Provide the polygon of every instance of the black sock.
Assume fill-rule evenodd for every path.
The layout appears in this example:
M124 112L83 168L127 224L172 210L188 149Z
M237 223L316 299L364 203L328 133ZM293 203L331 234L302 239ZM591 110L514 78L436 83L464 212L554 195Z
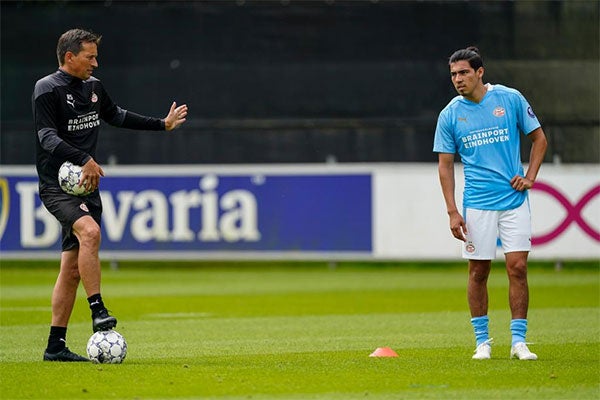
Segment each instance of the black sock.
M105 309L105 307L101 297L100 293L91 296L87 298L90 308L92 312L92 316Z
M50 332L48 340L48 345L46 351L52 354L58 353L66 347L66 337L67 327L50 326Z

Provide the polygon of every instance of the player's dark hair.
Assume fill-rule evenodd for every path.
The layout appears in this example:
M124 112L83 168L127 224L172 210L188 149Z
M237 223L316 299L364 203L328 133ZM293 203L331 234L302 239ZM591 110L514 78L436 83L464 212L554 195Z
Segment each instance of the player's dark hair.
M449 60L449 64L464 60L468 61L471 67L476 71L481 67L483 67L483 60L480 53L479 48L472 46L463 49L457 50L450 56Z
M69 51L76 55L79 53L82 48L82 43L94 43L99 46L102 36L82 29L72 29L67 31L61 35L58 41L56 52L60 67L64 64L65 54Z

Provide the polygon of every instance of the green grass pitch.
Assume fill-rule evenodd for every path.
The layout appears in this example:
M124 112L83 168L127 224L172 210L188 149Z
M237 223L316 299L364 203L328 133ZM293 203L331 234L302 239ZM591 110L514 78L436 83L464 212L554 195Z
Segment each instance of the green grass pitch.
M567 263L557 272L551 263L530 263L530 305L528 340L540 359L536 362L509 360L510 341L507 280L502 261L495 262L489 282L490 306L490 334L495 341L491 360L477 361L470 359L475 346L466 303L466 265L462 263L373 263L343 262L332 265L325 262L176 262L172 263L122 262L118 270L103 266L103 295L108 306L119 319L117 330L124 335L130 345L126 361L119 365L51 363L41 361L47 338L50 318L50 296L57 271L56 262L2 262L0 270L0 398L5 399L491 399L600 399L600 286L598 261ZM67 336L69 348L85 355L85 345L92 332L86 299L81 287ZM373 358L368 355L378 347L391 347L400 355L396 358Z

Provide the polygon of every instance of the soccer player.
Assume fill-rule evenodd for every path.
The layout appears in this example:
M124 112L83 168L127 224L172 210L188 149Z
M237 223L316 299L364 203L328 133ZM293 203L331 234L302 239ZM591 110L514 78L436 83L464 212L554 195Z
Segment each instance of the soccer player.
M538 120L524 96L516 90L502 85L483 83L484 65L478 48L470 47L453 52L449 60L451 80L458 94L439 114L434 141L433 151L438 153L439 178L447 210L452 235L462 242L462 257L468 259L469 276L467 292L472 324L476 340L476 348L473 359L491 359L491 341L488 331L488 300L487 283L492 261L495 257L498 236L504 253L509 285L509 303L512 317L510 328L512 335L511 358L515 357L521 360L537 360L537 355L531 352L525 343L529 297L527 275L527 260L531 245L531 222L528 191L534 183L546 152L547 140ZM464 167L465 181L462 216L457 207L455 197L454 154L459 153ZM532 142L528 169L525 174L520 157L520 132L524 133Z
M98 46L102 36L80 29L72 29L61 35L57 43L58 70L36 82L32 98L32 104L36 135L36 166L39 178L39 194L44 205L57 219L62 227L62 250L59 274L52 293L52 316L48 344L43 357L45 361L89 361L88 359L70 351L66 345L67 325L75 303L77 289L81 280L88 299L91 311L93 332L109 330L117 326L117 319L106 310L101 294L101 273L99 255L101 236L100 229L102 206L98 189L100 177L104 176L103 168L94 160L101 120L118 127L142 130L173 130L185 122L188 109L186 105L178 106L173 102L167 115L164 119L143 116L121 108L111 100L101 81L92 76L94 69L98 67ZM89 190L94 190L89 196L78 197L67 194L60 189L57 178L59 166L67 160L82 167L81 183Z

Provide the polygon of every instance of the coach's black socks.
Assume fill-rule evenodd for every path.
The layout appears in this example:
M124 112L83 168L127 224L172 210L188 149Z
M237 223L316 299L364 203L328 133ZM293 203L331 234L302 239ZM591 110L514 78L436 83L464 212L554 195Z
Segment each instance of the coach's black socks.
M65 327L51 326L48 341L46 352L51 354L55 354L63 350L66 346L66 336L67 328Z
M96 315L101 311L105 309L105 307L100 293L91 296L87 298L89 305L90 308L92 312L92 316Z

